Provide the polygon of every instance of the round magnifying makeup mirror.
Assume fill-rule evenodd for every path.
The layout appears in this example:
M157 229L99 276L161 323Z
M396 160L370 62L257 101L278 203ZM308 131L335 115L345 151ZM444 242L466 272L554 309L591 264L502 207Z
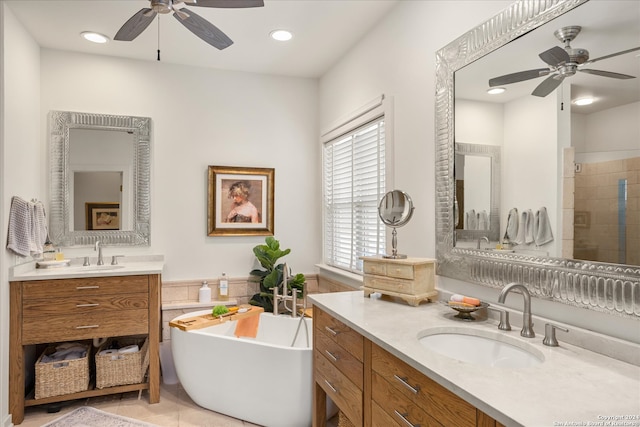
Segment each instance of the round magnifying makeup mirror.
M380 202L378 208L379 217L385 225L393 228L392 233L392 255L384 255L385 258L398 259L403 259L408 257L405 255L399 255L397 252L397 233L396 228L403 226L411 219L414 208L412 201L409 195L402 191L398 190L387 192Z

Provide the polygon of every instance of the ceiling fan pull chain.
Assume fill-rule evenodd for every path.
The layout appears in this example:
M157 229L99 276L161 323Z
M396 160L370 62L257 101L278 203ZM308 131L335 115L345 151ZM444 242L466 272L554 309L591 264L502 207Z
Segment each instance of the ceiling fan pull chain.
M157 56L157 61L160 61L160 16L158 15L158 37L157 45L158 43Z

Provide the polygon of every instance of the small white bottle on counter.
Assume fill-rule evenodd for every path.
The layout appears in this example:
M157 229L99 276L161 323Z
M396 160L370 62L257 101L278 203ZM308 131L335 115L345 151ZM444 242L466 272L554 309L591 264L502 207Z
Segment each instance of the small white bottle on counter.
M219 282L219 295L218 299L222 301L225 301L229 299L229 291L228 280L226 275L227 274L223 272Z
M208 285L207 281L202 281L202 286L199 290L199 302L202 303L210 303L211 301L211 288L208 287Z

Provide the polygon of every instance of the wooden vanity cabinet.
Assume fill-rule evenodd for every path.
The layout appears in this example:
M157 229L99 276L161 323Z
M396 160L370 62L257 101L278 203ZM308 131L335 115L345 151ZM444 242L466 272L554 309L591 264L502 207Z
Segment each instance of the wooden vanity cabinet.
M59 279L10 282L10 336L9 409L14 424L20 424L24 417L24 407L109 394L148 389L150 403L159 403L160 389L159 344L160 336L160 295L161 283L160 274ZM96 389L92 380L88 390L72 394L35 399L32 393L25 395L25 346L123 336L129 335L147 335L149 342L149 363L148 380L144 383ZM89 353L92 359L95 353Z
M326 422L326 397L329 396L332 400L355 426L359 427L363 426L364 413L363 409L365 381L365 340L361 335L349 327L318 308L314 307L313 316L314 332L313 336L314 342L314 426L324 426Z
M320 309L314 306L314 427L322 427L326 425L325 412L326 396L330 397L355 426L376 427L405 427L409 425L420 425L424 427L505 427L489 416L388 352Z

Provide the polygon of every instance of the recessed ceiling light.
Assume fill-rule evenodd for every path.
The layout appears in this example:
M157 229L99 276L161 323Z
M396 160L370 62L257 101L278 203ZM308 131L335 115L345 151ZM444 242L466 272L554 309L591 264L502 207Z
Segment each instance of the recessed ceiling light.
M594 101L594 99L589 97L585 97L587 98L580 98L573 101L574 104L578 106L583 106L592 104Z
M97 43L105 43L110 40L109 39L108 37L99 33L87 31L81 33L81 36L85 39L92 42Z
M291 40L293 36L291 32L290 31L279 29L281 30L275 30L270 33L271 38L278 41L286 41Z
M494 95L503 93L507 90L505 88L499 87L495 87L487 90L487 93L491 95Z

